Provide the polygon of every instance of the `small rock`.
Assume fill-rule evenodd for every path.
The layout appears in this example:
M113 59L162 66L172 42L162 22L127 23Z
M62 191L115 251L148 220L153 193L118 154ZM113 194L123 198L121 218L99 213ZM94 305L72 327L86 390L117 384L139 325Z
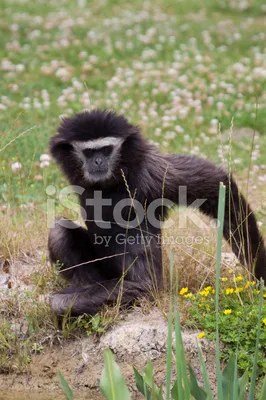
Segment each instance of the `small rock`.
M1 274L0 277L0 289L7 289L8 287L8 283L10 279L10 275L6 274Z
M237 258L233 253L229 252L222 252L221 255L221 260L222 264L226 264L229 267L233 268L240 264L239 260Z

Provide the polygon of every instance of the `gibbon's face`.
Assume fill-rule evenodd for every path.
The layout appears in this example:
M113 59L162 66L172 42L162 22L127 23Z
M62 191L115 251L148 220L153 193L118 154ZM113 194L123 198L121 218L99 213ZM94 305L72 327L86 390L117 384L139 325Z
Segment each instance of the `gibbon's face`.
M111 178L113 174L116 165L119 159L120 149L123 143L123 139L118 137L105 137L103 138L86 141L76 141L72 142L75 152L82 164L82 167L84 178L91 183L95 183L107 180Z

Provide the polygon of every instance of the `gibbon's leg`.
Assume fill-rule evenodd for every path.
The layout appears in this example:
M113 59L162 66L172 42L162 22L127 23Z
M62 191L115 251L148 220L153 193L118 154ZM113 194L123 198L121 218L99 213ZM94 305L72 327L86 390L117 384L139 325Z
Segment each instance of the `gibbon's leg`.
M97 313L104 304L114 304L119 298L119 293L121 289L121 306L128 306L133 303L136 299L146 295L146 290L138 283L124 280L123 282L119 282L118 278L100 283L92 284L76 290L71 294L67 287L66 290L53 295L50 302L53 310L58 314L61 315L68 309L72 316L84 314L93 315Z
M173 156L168 158L170 159L174 168L171 172L173 174L168 185L164 186L169 188L172 183L171 192L168 188L168 193L165 193L165 197L180 203L179 199L173 193L173 185L177 191L177 186L184 185L187 189L187 193L188 205L198 199L206 199L199 207L201 212L213 218L217 218L219 193L219 182L222 182L226 187L226 198L224 224L224 238L232 245L232 249L242 264L247 266L250 271L255 271L255 277L258 279L262 278L266 283L266 252L263 239L259 231L255 216L245 199L241 194L236 183L233 178L220 167L216 166L208 161L200 158L187 156ZM172 180L176 180L174 186Z
M73 285L77 286L83 286L93 282L101 282L104 278L101 273L100 265L96 263L90 263L63 271L65 269L96 259L97 257L88 236L87 230L69 220L64 219L56 221L55 226L50 230L48 244L49 255L51 263L55 263L59 261L62 265L60 269L62 270L62 276ZM60 222L63 221L64 227Z
M83 287L76 288L74 287L67 288L61 292L51 296L51 305L53 309L57 314L62 315L67 309L73 315L87 314L92 315L98 312L104 304L113 304L118 301L120 306L130 306L137 298L146 297L152 297L154 292L162 282L156 282L161 275L161 260L157 259L150 270L146 260L146 254L140 253L137 258L133 255L127 254L125 258L125 272L128 268L132 268L128 274L124 274L124 278L111 279L90 284L83 283ZM122 260L118 260L117 265L121 270ZM108 269L108 264L105 265ZM109 268L113 267L111 264Z

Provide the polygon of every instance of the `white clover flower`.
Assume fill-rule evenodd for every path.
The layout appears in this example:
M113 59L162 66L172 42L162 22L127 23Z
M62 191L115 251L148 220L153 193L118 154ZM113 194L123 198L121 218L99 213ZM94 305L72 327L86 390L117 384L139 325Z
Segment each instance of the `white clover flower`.
M224 103L222 102L217 102L217 107L218 111L222 111L224 108Z
M244 73L246 69L246 68L243 64L238 62L239 63L235 63L232 67L232 70L235 72L240 73Z
M254 68L252 74L255 79L266 79L266 68L259 67L255 67L257 68Z
M213 119L210 121L210 125L213 126L218 126L219 124L219 120L215 119Z
M46 161L50 161L51 159L50 155L45 153L40 156L40 160L41 162Z
M55 72L56 77L60 78L61 80L65 82L69 80L71 77L71 73L68 69L64 67L61 67L57 69L56 74Z
M208 106L209 105L213 105L214 103L214 98L211 96L210 95L207 99Z
M92 54L89 58L90 63L92 64L96 64L97 62L97 56L93 55Z
M44 88L41 92L42 97L44 101L49 101L50 96L49 95L48 91L45 89Z
M84 85L80 82L77 80L73 80L73 83L72 84L74 88L78 91L82 91L84 87Z
M17 32L19 29L19 25L17 24L11 24L10 27L9 26L11 32Z
M16 162L12 164L11 167L12 171L15 172L19 172L21 170L22 166L23 165L19 162Z
M176 132L181 133L181 134L184 133L184 130L181 126L177 125L175 127Z
M60 40L60 44L63 48L67 48L69 45L69 40L67 39L62 39Z
M16 67L16 71L19 72L23 72L25 70L25 66L22 64L17 64Z
M41 67L41 72L45 75L51 75L52 73L52 68L50 66L44 65Z
M183 107L185 108L180 109L179 114L180 119L185 119L187 116L189 112L188 108Z
M49 166L50 164L50 162L48 161L42 161L40 164L40 168L44 168Z
M41 108L42 106L42 105L39 101L35 100L33 105L35 109L36 108Z
M195 123L198 125L202 124L204 121L204 117L202 116L196 116L195 119Z
M266 175L262 176L259 176L258 180L259 178L259 181L264 182L266 182Z

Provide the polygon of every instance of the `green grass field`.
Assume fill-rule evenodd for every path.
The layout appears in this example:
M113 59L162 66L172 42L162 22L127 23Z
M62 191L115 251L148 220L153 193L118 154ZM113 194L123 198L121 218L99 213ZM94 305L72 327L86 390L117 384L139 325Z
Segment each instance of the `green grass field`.
M0 15L0 89L0 261L18 259L26 253L35 258L36 250L43 252L43 261L38 258L38 263L45 263L47 234L46 211L47 198L46 187L52 183L59 189L67 183L53 161L45 163L39 158L49 152L49 138L56 133L61 117L88 108L110 108L126 115L131 122L139 125L145 137L158 144L163 152L176 152L199 155L230 168L248 196L260 223L262 231L266 232L266 36L266 6L263 0L232 1L222 0L148 0L144 1L106 0L93 1L69 0L1 0ZM42 315L36 317L33 306L29 313L36 327L42 326L42 333L51 325L50 319L44 326ZM46 271L35 280L42 292L49 283L50 274ZM195 273L188 268L193 283L186 281L187 286L201 287L201 282L195 285ZM12 314L7 313L1 332L6 335L6 322ZM237 128L250 128L247 134ZM7 354L13 345L13 339L7 347ZM254 139L253 130L260 132ZM1 361L6 364L8 355ZM59 214L65 211L58 207Z

